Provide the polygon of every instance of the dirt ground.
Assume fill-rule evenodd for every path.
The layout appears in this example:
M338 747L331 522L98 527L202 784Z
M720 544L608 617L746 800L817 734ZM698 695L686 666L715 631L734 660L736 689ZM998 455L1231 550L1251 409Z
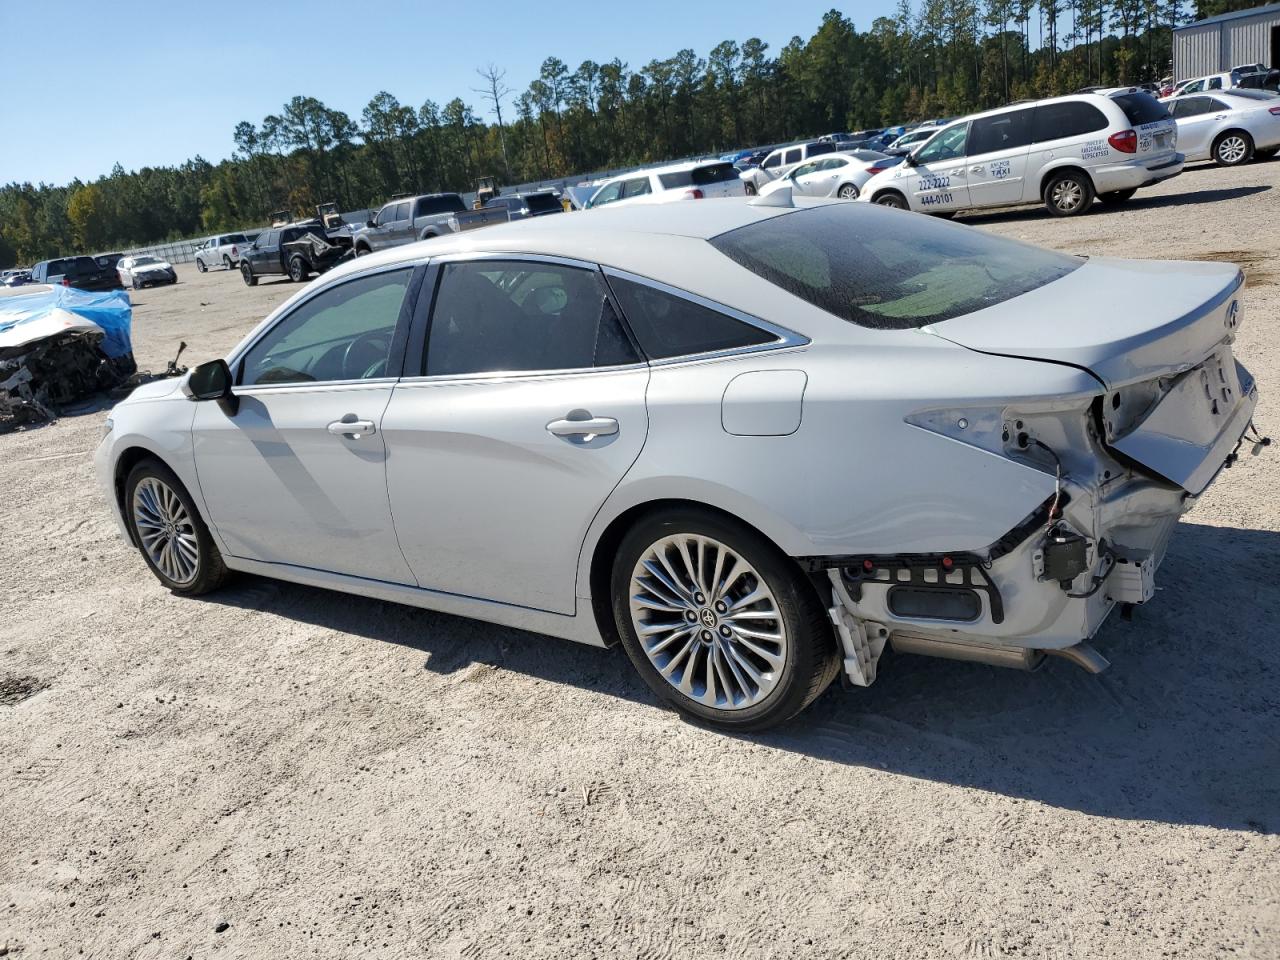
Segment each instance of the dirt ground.
M767 736L735 737L696 728L658 707L617 648L606 651L422 611L248 577L200 601L171 597L117 536L90 469L107 411L100 406L0 441L0 957L220 957L1049 958L1280 957L1280 447L1228 470L1183 523L1160 575L1162 593L1130 623L1113 617L1095 641L1114 666L1098 678L1055 660L1035 674L889 654L872 689L832 689L796 722ZM1226 171L1202 165L1116 209L1062 222L1036 208L967 218L979 227L1075 253L1241 261L1249 275L1238 354L1259 379L1259 427L1280 437L1280 161ZM134 294L138 361L158 370L184 339L192 363L223 353L294 287L282 281L247 290L236 275L180 268L177 286Z

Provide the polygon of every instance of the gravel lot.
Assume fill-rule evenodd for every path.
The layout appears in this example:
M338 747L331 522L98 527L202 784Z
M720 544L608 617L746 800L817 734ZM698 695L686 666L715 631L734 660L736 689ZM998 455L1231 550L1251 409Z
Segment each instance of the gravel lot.
M889 654L874 688L831 691L790 727L766 736L732 737L687 725L657 706L622 655L459 619L250 577L200 601L171 597L119 538L93 481L90 458L107 414L103 406L0 440L0 955L123 957L1009 957L1280 957L1280 449L1227 471L1181 527L1161 574L1163 593L1129 623L1113 617L1096 639L1114 667L1094 678L1058 660L1031 674ZM1280 161L1229 170L1200 166L1116 209L1062 222L1036 208L967 218L982 228L1077 253L1240 261L1249 275L1238 353L1260 381L1259 427L1280 436ZM134 294L138 362L159 370L184 338L191 364L221 353L295 288L282 281L247 290L236 275L181 268L178 286Z

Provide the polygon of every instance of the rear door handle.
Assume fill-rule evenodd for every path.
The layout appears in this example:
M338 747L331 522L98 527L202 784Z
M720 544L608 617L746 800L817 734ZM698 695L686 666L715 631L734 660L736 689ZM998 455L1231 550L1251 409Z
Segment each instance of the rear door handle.
M354 415L350 414L340 420L329 423L327 429L330 434L351 439L359 439L376 433L376 426L372 421L356 419Z
M984 173L985 167L980 165L978 166L974 166L970 168L970 172L977 174Z
M586 410L573 410L566 418L550 421L545 428L552 434L575 443L584 444L600 436L610 436L618 434L619 427L617 419L603 417L592 417Z

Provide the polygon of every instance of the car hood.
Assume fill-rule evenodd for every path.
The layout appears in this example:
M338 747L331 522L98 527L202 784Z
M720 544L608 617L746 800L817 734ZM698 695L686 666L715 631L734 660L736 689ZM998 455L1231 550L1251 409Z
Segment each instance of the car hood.
M142 265L131 268L132 273L169 272L173 269L171 265L167 263L163 263Z
M187 376L169 377L150 381L139 385L128 396L125 402L134 402L156 400L174 395L182 384L186 382Z
M1238 295L1244 279L1236 265L1213 262L1151 261L1093 258L1065 277L1001 304L925 328L927 332L981 353L1061 363L1087 370L1111 389L1199 365L1224 339L1233 338L1240 318Z

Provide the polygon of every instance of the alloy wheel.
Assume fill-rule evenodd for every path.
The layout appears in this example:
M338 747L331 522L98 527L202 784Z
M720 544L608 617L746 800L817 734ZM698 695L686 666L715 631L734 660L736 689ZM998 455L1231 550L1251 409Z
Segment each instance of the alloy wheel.
M1234 134L1221 140L1218 147L1218 158L1223 164L1232 165L1239 163L1243 160L1247 152L1247 145L1242 137Z
M639 643L654 668L671 686L693 701L720 710L740 710L762 702L778 685L788 654L787 631L775 596L751 564L723 543L703 535L677 534L657 541L642 553L631 575L629 604L632 622Z
M1082 203L1084 195L1083 189L1079 183L1072 179L1063 179L1054 184L1051 197L1053 204L1057 209L1065 212L1075 210Z
M844 199L856 199L858 195L858 188L852 184L846 184L839 189L838 193L838 197Z
M186 508L174 490L162 481L148 475L135 486L132 506L133 518L142 548L159 571L170 580L179 585L185 585L195 580L199 567L199 545L194 524Z

